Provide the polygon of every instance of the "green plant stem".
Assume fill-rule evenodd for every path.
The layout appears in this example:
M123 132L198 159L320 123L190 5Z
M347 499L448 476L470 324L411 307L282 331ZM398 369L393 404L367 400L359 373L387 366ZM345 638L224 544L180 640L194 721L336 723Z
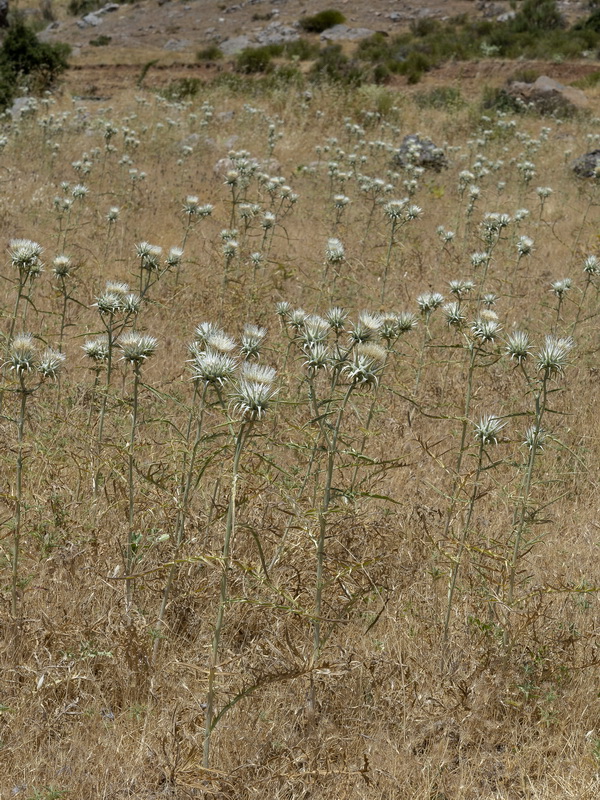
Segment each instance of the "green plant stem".
M19 375L20 386L19 390L20 400L20 408L18 422L16 475L15 510L11 580L11 608L12 616L16 619L18 615L19 607L18 587L19 581L19 563L21 532L22 508L23 465L24 431L27 397L29 393L25 385L23 371Z
M459 549L454 562L451 574L448 591L447 607L445 616L443 641L447 644L449 633L450 619L456 585L464 551L466 547L469 529L476 500L479 487L479 480L481 474L484 450L484 444L482 439L479 448L477 465L473 487L471 495L466 519L462 531L459 545Z
M211 739L213 727L215 692L215 676L218 659L220 640L228 596L228 576L231 560L231 546L235 531L236 505L236 498L240 459L244 444L250 433L253 422L243 421L235 441L235 447L232 471L231 490L226 521L226 527L221 559L222 571L221 575L219 603L213 636L209 666L207 698L205 716L205 729L203 753L203 768L209 768Z
M140 366L135 362L133 366L134 372L132 419L130 433L128 453L128 492L129 496L128 511L128 523L129 527L126 551L126 605L128 613L131 608L135 587L134 581L130 578L134 564L137 537L134 532L135 509L134 504L135 497L134 476L134 454L138 409L138 399L140 375Z
M383 304L385 300L385 295L386 291L388 274L391 257L391 254L394 243L394 237L397 224L397 220L394 218L391 222L391 230L384 268L381 296L381 303Z

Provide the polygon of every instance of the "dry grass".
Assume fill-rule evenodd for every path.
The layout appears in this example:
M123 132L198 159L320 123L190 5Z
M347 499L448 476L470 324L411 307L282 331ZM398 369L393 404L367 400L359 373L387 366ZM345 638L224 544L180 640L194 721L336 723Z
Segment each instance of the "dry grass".
M287 342L274 308L279 300L325 314L331 300L350 310L417 310L416 296L430 289L448 295L448 280L471 276L470 254L483 248L478 224L483 212L532 211L517 232L533 237L536 249L518 265L511 226L495 250L485 291L496 291L503 334L526 327L537 347L555 325L556 305L548 284L561 277L574 279L556 333L571 332L584 287L583 258L598 251L596 194L591 184L575 181L566 165L565 148L576 155L595 146L598 120L549 121L530 116L516 118L518 133L536 138L546 124L549 136L532 155L538 173L527 190L519 186L517 168L526 144L509 132L487 137L474 103L450 112L427 110L378 88L347 96L323 89L307 102L286 89L250 100L256 111L243 110L246 98L215 88L201 97L214 105L213 118L203 127L201 103L175 106L125 94L106 109L62 100L14 127L2 154L1 239L29 238L42 243L47 270L34 285L25 327L50 344L56 343L60 309L49 262L58 254L54 202L62 181L84 182L90 193L73 212L66 250L79 267L68 312L65 373L59 386L45 385L29 399L25 430L24 511L19 616L10 615L10 560L14 512L17 397L5 391L1 425L3 477L1 505L0 796L32 798L343 798L493 799L595 798L599 792L598 569L597 293L590 288L575 332L576 346L564 377L552 382L550 442L537 463L529 511L536 510L535 541L519 561L518 604L507 604L507 575L525 451L521 443L533 402L519 373L496 342L475 372L470 420L495 412L509 422L493 455L502 462L485 473L477 495L446 647L442 642L448 583L466 500L472 493L476 450L469 430L456 525L446 532L467 374L463 340L435 313L417 392L423 325L405 335L379 389L373 423L365 429L372 394L356 390L345 418L327 526L323 622L328 638L314 660L313 641L316 530L324 468L317 449L316 483L299 495L318 430L308 406L303 357L295 345L285 363ZM279 399L254 429L242 459L235 547L217 671L217 709L241 696L215 728L209 770L202 765L209 655L219 596L221 549L229 499L232 452L222 412L209 408L201 462L213 451L194 495L156 662L152 658L158 609L172 558L178 487L185 449L180 436L192 397L186 346L203 320L213 320L238 337L246 320L269 327L263 361L278 368ZM127 464L132 372L119 363L110 393L105 440L99 452L101 492L91 491L99 400L80 345L101 328L94 301L107 279L136 281L135 244L145 239L167 250L183 240L183 200L192 193L216 208L191 230L180 282L170 273L151 289L138 326L159 339L159 351L143 368L136 456L136 527L143 537L136 568L135 605L126 609L123 566L128 529ZM311 173L301 170L333 136L346 153L366 154L364 174L389 179L390 153L364 142L394 142L417 130L448 146L450 168L421 176L415 198L423 216L403 228L393 249L387 302L378 301L390 230L379 207L365 237L369 205L351 178L342 187L352 201L336 227L326 168L335 144ZM284 176L300 200L278 227L255 289L247 257L263 240L256 221L223 298L220 230L229 225L229 191L213 167L233 147L267 160L269 121L281 132L268 171ZM457 194L458 173L472 167L479 151L499 166L479 181L481 193L468 234ZM335 286L322 284L325 243L334 234L344 243L346 258ZM105 161L102 119L133 128L132 165L117 164L127 148L120 133ZM5 280L2 299L6 335L14 302L14 287ZM107 247L105 213L115 204L122 212ZM349 492L361 440L370 463L360 461L358 492ZM71 166L86 151L95 162L90 174L81 176ZM540 221L535 186L553 187ZM437 226L459 231L453 243L443 246ZM147 172L147 179L131 187L130 166ZM403 172L387 199L404 197ZM349 134L343 119L365 125L365 133ZM368 127L361 110L386 112ZM5 369L5 385L14 389L14 374ZM15 278L7 257L2 276ZM284 540L282 558L268 567Z

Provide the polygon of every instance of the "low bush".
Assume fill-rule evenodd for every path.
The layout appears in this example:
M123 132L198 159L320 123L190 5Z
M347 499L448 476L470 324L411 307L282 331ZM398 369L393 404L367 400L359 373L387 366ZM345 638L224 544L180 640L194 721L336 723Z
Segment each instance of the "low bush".
M198 61L215 61L223 58L223 54L219 47L215 44L211 44L198 51L196 57Z
M422 109L432 108L438 110L454 110L463 106L464 102L460 90L454 87L446 86L438 86L427 92L422 92L415 95L414 99L417 106Z
M270 72L273 69L272 60L273 55L278 55L284 50L282 45L268 45L263 47L251 48L246 48L239 53L236 57L234 67L236 72L243 74L254 74Z
M337 10L332 9L328 9L311 16L303 17L300 20L300 26L305 32L312 33L320 33L338 24L344 23L346 19L343 13Z

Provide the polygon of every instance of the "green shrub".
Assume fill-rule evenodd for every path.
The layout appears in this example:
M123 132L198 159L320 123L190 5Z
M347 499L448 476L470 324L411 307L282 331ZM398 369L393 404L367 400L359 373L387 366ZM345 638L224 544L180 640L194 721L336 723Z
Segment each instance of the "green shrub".
M397 71L406 76L410 84L418 83L425 72L429 71L434 66L426 54L415 50L411 50L405 60L399 66Z
M97 47L109 45L112 40L112 36L101 35L96 38L89 41L89 45Z
M244 74L252 74L265 73L270 71L274 68L271 62L273 54L278 54L282 52L283 46L268 45L268 46L253 48L246 48L237 55L235 61L235 71ZM278 53L273 52L274 48L280 48Z
M215 61L221 59L223 56L223 54L219 47L215 44L211 44L206 47L198 51L196 57L198 61Z
M185 77L180 79L175 80L169 83L170 84L159 93L169 101L179 101L195 97L203 84L198 78Z
M341 44L332 44L321 50L319 57L315 62L310 73L310 78L318 82L323 80L348 86L360 86L365 78L365 73L358 62L345 56L342 51Z
M558 8L556 0L524 0L518 12L510 24L511 29L516 32L534 32L554 30L564 28L565 24L564 18Z
M571 85L577 88L584 89L588 89L593 88L600 85L600 70L597 70L573 82Z
M540 75L539 71L529 68L518 69L513 72L508 80L511 82L534 83Z
M464 105L464 101L461 94L460 90L454 87L446 86L433 87L430 91L417 93L414 98L416 105L421 109L425 109L430 108L438 110L454 110Z
M314 59L318 57L320 51L320 47L318 43L301 38L295 41L286 43L283 47L283 52L286 57L291 59L296 58L301 61L305 61Z
M19 86L22 85L32 91L42 91L48 88L54 81L68 66L67 58L70 52L69 44L52 44L40 42L33 31L25 25L22 19L17 17L11 24L0 47L0 106L5 107L11 102Z
M586 19L581 21L574 26L576 30L588 29L600 34L600 8L598 8Z
M509 113L524 113L526 109L523 104L518 101L515 97L511 95L503 88L489 87L485 87L483 91L482 100L482 108L485 110L494 110Z
M346 19L342 12L333 9L329 9L320 12L312 16L302 17L299 22L303 31L310 33L320 33L338 24L344 23Z
M82 16L97 10L105 4L102 0L70 0L70 1L67 7L69 13L73 16Z

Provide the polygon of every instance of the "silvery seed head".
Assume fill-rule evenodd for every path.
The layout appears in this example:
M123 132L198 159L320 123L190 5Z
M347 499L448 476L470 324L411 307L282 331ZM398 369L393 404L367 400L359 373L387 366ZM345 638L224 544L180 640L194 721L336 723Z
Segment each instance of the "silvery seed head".
M65 255L61 255L54 258L53 263L53 272L57 278L67 278L70 274L72 266L71 259Z
M530 213L528 209L521 208L514 212L514 218L515 222L520 222L522 221L528 217Z
M526 360L530 354L530 342L529 335L524 331L516 331L508 335L504 352L519 364Z
M40 258L42 251L42 247L37 243L30 240L22 239L15 239L10 241L9 252L12 264L24 275L29 275L33 269L40 268Z
M551 283L551 290L561 301L566 294L572 287L572 282L570 278L563 279L557 280Z
M162 247L145 242L141 242L135 246L137 256L140 258L142 268L148 271L156 271L160 269L160 258L162 251Z
M537 362L538 370L544 372L548 378L563 373L568 361L568 358L574 345L574 340L570 337L557 337L553 335L547 335L544 344L537 354Z
M325 252L326 262L333 264L340 264L344 259L345 255L343 246L340 240L336 238L330 238L328 240Z
M272 229L275 225L276 221L276 217L274 213L268 211L265 212L261 221L261 226L265 231Z
M86 355L96 364L101 364L107 360L109 352L109 345L107 336L103 336L95 339L86 341L82 347Z
M341 307L335 306L328 310L325 316L327 322L333 331L337 334L341 333L344 329L345 324L349 313Z
M484 252L476 252L472 253L470 258L472 266L475 268L479 268L481 266L485 265L489 259L488 253Z
M241 376L236 384L234 393L232 399L233 406L236 413L240 414L242 418L248 421L253 421L260 420L267 411L276 391L270 383L264 383L248 380Z
M223 243L222 250L223 254L228 262L235 257L238 251L239 246L237 241L233 239L229 239Z
M221 331L209 333L206 339L206 344L207 348L223 353L230 353L235 349L236 343L234 339Z
M121 309L124 313L131 314L138 314L141 306L141 300L140 296L135 293L130 292L123 296L121 300Z
M136 366L140 365L155 353L158 343L157 339L151 336L134 332L124 333L118 341L117 344L122 353L122 359Z
M267 334L267 330L256 325L248 324L244 327L241 339L240 353L247 359L259 356L260 349Z
M500 432L506 425L501 419L496 416L485 414L475 426L474 434L476 439L483 445L492 444L497 445Z
M191 195L187 196L183 205L183 212L190 217L197 216L200 208L199 198L196 196Z
M63 353L47 348L42 354L37 365L37 371L45 378L55 379L64 364L66 357Z
M33 371L37 364L37 353L35 343L31 334L23 333L14 337L9 348L7 363L17 374Z
M350 198L344 195L338 194L340 195L335 195L333 199L334 203L334 207L339 210L346 208L350 203Z
M368 341L378 334L382 324L382 317L377 314L372 314L366 311L362 311L359 315L357 322L350 328L348 332L351 342L356 343L360 343Z
M200 206L198 210L197 215L201 220L209 216L211 216L214 209L214 206L210 204L205 204Z
M276 376L276 370L269 366L246 361L242 365L241 373L243 378L249 381L254 382L268 384L272 384Z
M193 380L201 382L208 385L216 385L223 386L225 382L231 380L234 375L236 367L236 362L234 358L216 350L209 349L196 355L192 362Z
M89 193L89 189L85 186L81 184L76 184L72 190L72 194L73 198L78 199L85 197Z
M480 342L493 342L497 337L502 329L501 325L495 319L487 319L481 316L472 322L470 327L473 334Z

